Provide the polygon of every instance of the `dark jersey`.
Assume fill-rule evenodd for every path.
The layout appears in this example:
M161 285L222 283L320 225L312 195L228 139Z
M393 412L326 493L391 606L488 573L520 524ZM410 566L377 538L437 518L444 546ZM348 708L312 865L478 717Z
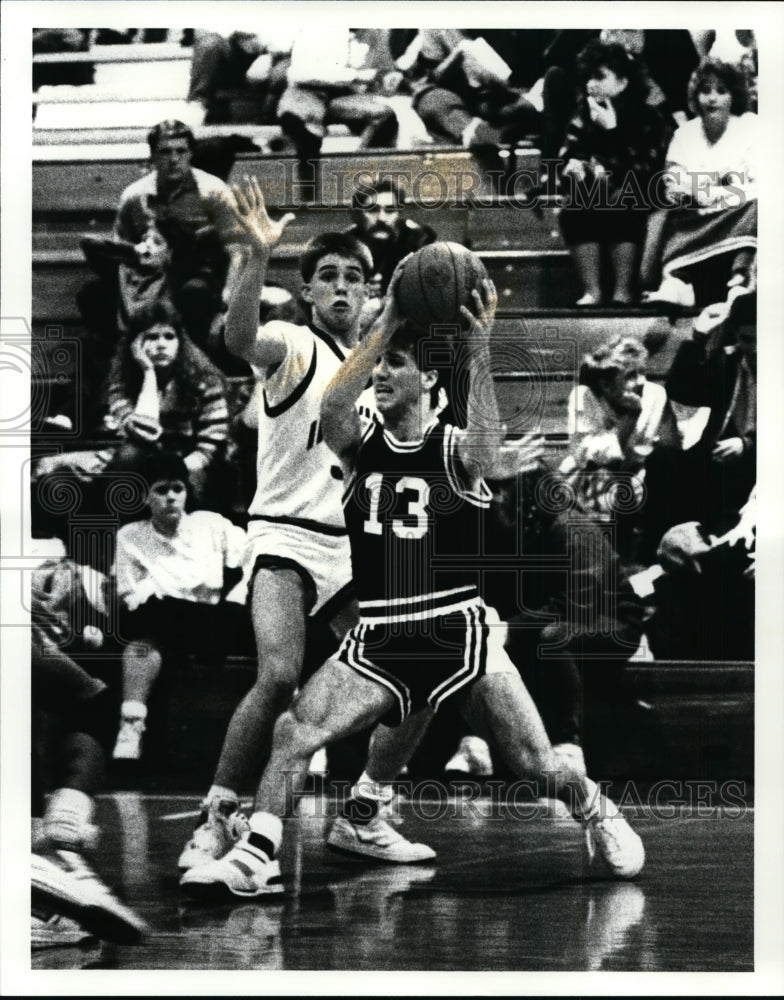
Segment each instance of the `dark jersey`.
M414 620L444 613L459 603L477 600L485 515L491 494L482 480L472 489L461 479L455 427L434 424L419 442L399 442L379 424L367 427L357 457L355 475L344 498L345 519L351 543L353 578L363 620L389 618Z

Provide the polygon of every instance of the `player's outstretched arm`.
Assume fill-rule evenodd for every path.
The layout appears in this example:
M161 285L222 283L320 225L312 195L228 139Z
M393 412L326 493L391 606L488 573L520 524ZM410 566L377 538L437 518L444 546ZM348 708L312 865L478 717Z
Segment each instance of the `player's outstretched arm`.
M278 221L271 220L267 212L262 191L255 177L246 177L243 186L233 186L234 201L226 201L225 206L232 214L235 224L232 241L240 240L246 249L246 257L242 271L231 296L227 315L225 339L229 351L251 363L263 367L279 362L286 355L283 341L277 335L259 333L259 304L272 249L281 237L285 228L294 217L290 212Z
M374 367L401 321L395 300L396 289L405 259L397 267L388 286L383 308L368 333L339 368L325 390L321 407L321 424L325 442L341 460L346 468L352 466L354 453L360 442L361 429L355 403L366 388Z
M502 424L498 407L490 361L489 340L498 301L495 286L489 279L485 279L479 288L472 291L472 308L461 306L461 312L469 324L466 340L470 354L470 389L467 404L467 426L458 436L458 452L462 463L471 478L479 478L490 475L499 460L500 449L506 433L506 427Z

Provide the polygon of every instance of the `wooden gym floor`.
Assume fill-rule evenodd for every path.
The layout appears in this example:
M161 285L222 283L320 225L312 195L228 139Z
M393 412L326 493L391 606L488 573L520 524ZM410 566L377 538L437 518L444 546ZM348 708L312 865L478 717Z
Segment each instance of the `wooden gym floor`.
M402 804L406 836L431 844L438 853L436 863L403 867L356 863L326 851L322 842L335 802L319 795L304 800L299 823L288 825L282 858L290 891L272 900L207 906L189 901L177 887L176 857L194 825L198 797L124 792L101 797L97 815L103 834L93 865L153 927L149 936L136 947L109 944L33 951L32 969L175 970L292 970L749 971L753 969L753 807L719 811L674 805L657 813L649 804L637 806L629 817L647 845L647 867L635 883L591 880L581 872L580 830L563 811L522 804L516 818L508 808L486 798L470 803L454 798Z

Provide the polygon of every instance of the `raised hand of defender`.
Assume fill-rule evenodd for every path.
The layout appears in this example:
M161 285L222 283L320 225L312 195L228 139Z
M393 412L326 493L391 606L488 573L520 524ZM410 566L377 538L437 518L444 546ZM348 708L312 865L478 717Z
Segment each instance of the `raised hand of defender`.
M286 227L295 217L293 213L288 213L279 220L272 220L267 213L263 193L257 179L246 175L243 185L233 185L234 202L225 202L233 217L235 224L235 231L245 243L257 252L267 251L279 241Z
M471 295L471 310L466 306L461 306L461 314L468 323L467 334L468 339L473 342L486 341L489 336L493 323L498 302L498 296L493 282L489 278L483 280L478 288L473 289Z

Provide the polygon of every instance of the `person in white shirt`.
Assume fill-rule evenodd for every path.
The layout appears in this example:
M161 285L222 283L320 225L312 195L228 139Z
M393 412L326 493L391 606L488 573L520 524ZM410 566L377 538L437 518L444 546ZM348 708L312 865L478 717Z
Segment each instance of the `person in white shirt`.
M298 157L303 165L319 155L327 121L345 123L353 130L362 131L361 147L393 145L397 132L397 121L394 111L383 95L387 87L391 94L403 78L396 70L382 31L352 31L340 28L314 30L311 26L302 30L294 41L288 75L288 86L278 105L278 117L282 130L295 144Z
M576 506L582 513L601 521L617 521L617 541L620 555L628 554L624 526L633 527L647 502L652 502L645 481L648 460L655 448L681 448L680 434L665 388L645 378L648 353L642 342L633 337L622 335L611 338L584 359L579 384L573 388L569 398L569 449L558 470L574 492Z
M659 290L648 295L649 300L668 301L688 306L695 305L695 290L708 299L699 304L716 301L714 282L705 280L707 261L715 275L720 269L717 265L723 261L722 278L730 287L752 283L757 243L757 115L747 111L749 94L746 77L740 68L710 57L702 61L689 82L689 105L696 117L677 128L666 155L665 190L673 208L658 215L659 225L655 227L661 247L659 255L645 250L649 265L642 281L650 285L656 265L660 263L662 278Z
M224 24L216 25L214 30L196 29L191 64L188 100L194 109L192 121L194 125L213 124L224 119L224 110L218 98L220 89L252 88L259 100L258 120L262 122L274 121L274 106L284 87L295 30L285 23L273 22L269 13L265 11L257 24L227 31Z
M245 532L217 513L202 510L186 513L189 477L184 461L175 454L160 453L150 459L142 472L149 486L148 499L150 518L128 524L118 530L115 563L116 590L120 601L120 634L128 642L123 651L123 698L120 729L114 751L115 759L135 760L140 757L149 697L164 661L172 653L207 651L224 656L227 634L235 635L245 616L241 595L231 606L223 601L231 585L240 583L240 566L246 540ZM229 616L234 608L236 621Z

